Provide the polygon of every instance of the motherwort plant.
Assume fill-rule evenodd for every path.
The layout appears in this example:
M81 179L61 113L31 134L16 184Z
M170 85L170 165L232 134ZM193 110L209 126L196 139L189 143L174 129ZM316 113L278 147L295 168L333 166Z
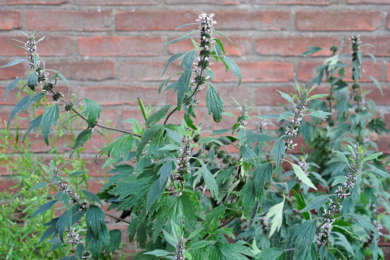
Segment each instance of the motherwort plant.
M101 107L93 100L82 98L82 107L77 107L56 90L57 80L70 84L60 72L47 69L37 52L36 36L29 36L26 45L27 59L19 59L3 66L7 67L26 61L31 69L26 84L22 81L25 76L12 81L6 89L5 97L19 83L28 94L12 109L8 126L15 115L33 106L40 106L44 97L51 96L54 102L32 121L26 134L39 129L48 145L52 125L58 125L60 104L64 105L66 119L78 117L87 123L74 141L71 156L78 156L97 128L123 134L101 149L96 156L105 158L104 168L109 167L112 174L98 194L73 188L72 179L63 175L61 163L55 160L50 163L51 183L37 183L36 189L58 188L58 192L34 212L34 217L43 214L57 204L64 204L60 216L44 224L47 229L42 235L41 242L48 240L53 245L51 251L72 253L63 256L61 260L86 259L111 259L121 245L122 231L118 229L109 230L106 223L107 216L129 225L127 232L130 241L136 241L141 251L133 259L243 260L247 259L270 260L303 259L308 260L327 259L384 259L379 243L381 223L389 228L381 219L390 220L386 212L377 210L383 205L388 208L388 175L383 166L382 153L374 152L370 142L365 143L355 136L366 137L365 126L360 114L369 111L357 109L351 116L349 110L353 107L347 94L348 86L342 79L343 71L348 66L341 62L335 46L331 57L317 71L317 75L305 87L295 81L296 93L280 93L289 105L289 110L281 114L251 115L252 108L235 101L241 111L231 129L220 129L206 136L202 129L202 124L194 124L198 93L206 89L206 103L208 112L217 124L226 116L236 116L224 110L224 103L218 91L219 86L212 83L215 76L212 63L222 62L225 67L236 75L240 86L242 78L240 68L226 54L222 39L231 40L216 29L214 14L201 14L196 22L179 27L194 26L195 30L165 44L172 44L185 40L193 41L194 50L173 55L169 60L163 74L174 61L180 59L183 70L162 81L159 90L176 94L176 104L163 106L153 113L138 100L144 121L131 120L132 130L109 127L100 122ZM323 100L328 94L313 94L314 86L319 86L325 76L332 88L331 99ZM291 153L299 151L298 137L301 133L307 141L301 148L312 150L298 160ZM185 111L180 125L168 122L174 113L181 110ZM285 126L279 136L267 128L278 121ZM360 66L354 57L353 72L356 85ZM316 149L327 152L322 160L315 161ZM374 130L380 129L378 118L372 118ZM105 209L119 211L120 217L109 215ZM258 120L256 128L248 123L253 117ZM339 123L347 119L352 121L347 126ZM325 130L319 125L329 122ZM360 43L354 37L353 44ZM311 53L319 49L311 47ZM54 72L51 78L46 72ZM360 127L352 123L360 121ZM314 149L310 142L318 144ZM357 140L349 146L344 144Z

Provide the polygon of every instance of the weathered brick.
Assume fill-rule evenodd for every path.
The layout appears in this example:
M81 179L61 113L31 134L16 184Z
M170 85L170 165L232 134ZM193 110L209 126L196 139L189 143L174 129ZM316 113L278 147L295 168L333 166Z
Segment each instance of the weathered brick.
M242 75L242 82L288 82L294 78L293 71L294 65L290 63L280 62L237 62L237 64L240 68ZM226 82L237 81L237 77L229 69L229 73L225 73L225 66L221 63L212 66L211 68L216 75L214 82Z
M390 4L390 0L347 0L347 3L350 4Z
M59 71L69 80L91 81L95 80L97 81L115 78L115 66L114 62L110 61L79 61L75 62L47 62L45 67Z
M296 25L299 30L306 31L373 31L379 27L381 23L381 13L374 11L300 11L296 13Z
M6 10L1 10L0 13L0 30L10 30L17 29L21 28L21 13L20 11Z
M315 68L324 63L320 62L312 62L300 61L298 64L298 79L303 81L307 81L311 79L313 77ZM373 76L374 77L379 81L381 81L381 69L382 65L381 63L365 62L363 65L364 72L362 72L363 77L358 81L363 82L369 82L373 81L369 78L369 76ZM344 81L348 82L352 82L351 76L352 74L352 68L350 67L346 67L345 70L345 74Z
M297 56L308 50L306 47L313 46L317 46L322 48L323 50L312 55L315 56L325 56L333 54L329 49L330 49L334 42L337 47L338 43L338 37L309 37L295 36L293 37L274 37L260 38L256 40L256 50L259 54L264 55L272 55L293 56Z
M162 38L159 36L142 37L136 36L128 36L124 37L120 36L99 36L95 37L86 37L88 38L80 37L78 39L78 50L81 56L155 56L160 54L162 49Z
M389 105L389 98L388 98L390 95L390 88L382 86L383 96L380 91L376 86L373 85L369 87L363 87L364 89L372 91L368 94L367 93L367 98L371 99L375 101L377 105Z
M3 80L16 79L16 77L21 77L25 75L25 63L20 63L18 64L10 67L2 68L0 70L0 80ZM8 60L6 61L0 61L0 64L1 66L6 64L12 60Z
M9 193L15 193L21 188L16 186L20 183L16 180L12 180L8 178L3 178L5 177L1 178L0 179L0 192L4 192L5 191Z
M28 10L26 13L26 22L28 30L32 30L39 29L37 30L56 31L105 31L109 29L111 22L110 11L83 11L53 10Z
M148 100L146 102L156 106L159 102L162 102L161 97L163 95L157 96L157 88L136 87L134 86L128 87L106 86L96 86L94 87L83 87L79 89L79 98L87 97L97 102L101 105L116 105L123 104L138 105L137 98L138 96L143 100ZM155 96L155 99L151 98Z
M72 54L73 50L73 41L71 37L51 36L49 35L42 41L38 43L38 52L40 56L67 56ZM22 37L20 36L0 36L0 44L2 47L0 50L0 56L25 56L25 51L24 49L13 47L17 45L21 46L22 44L14 41L11 39L15 39L25 41L28 39L24 36Z
M180 69L180 64L176 62L172 63L165 73L163 77L161 76L168 62L126 62L120 64L121 72L121 81L161 81L166 78L175 74L184 69Z
M367 44L366 43L370 44L374 46L374 48L369 46L364 46L360 47L360 51L364 54L366 53L370 53L376 56L390 56L390 37L385 36L367 37L364 36L360 37L363 44ZM351 53L351 43L347 38L346 40L347 44L344 49L344 52L349 53Z
M139 10L135 11L118 11L116 18L116 29L119 31L133 31L156 30L175 30L179 26L183 24L194 22L197 16L198 16L196 12L188 11L159 10L149 11L145 10ZM172 19L173 16L176 19Z
M28 113L24 111L19 114L19 119L17 125L18 125L18 129L25 129L29 127L28 124L33 118L29 118L29 115ZM8 121L9 115L10 115L10 111L2 110L0 110L0 119L1 125L4 121ZM17 126L13 123L9 125L11 129L15 129L16 127ZM30 119L28 120L22 119L24 118L28 118Z
M0 0L0 5L59 5L64 4L68 2L68 0Z
M75 4L78 5L154 5L158 3L158 0L75 0Z
M290 12L282 11L216 11L216 18L215 18L218 23L216 25L217 30L256 30L265 31L269 30L274 31L286 30L289 26L290 22Z
M205 4L224 5L236 5L241 3L244 1L236 0L214 0L210 2L209 0L167 0L167 4Z
M224 48L227 56L235 55L236 56L240 56L249 54L251 52L252 42L251 38L249 37L233 36L229 36L229 38L239 47L237 48L228 41L223 39L224 44ZM195 48L191 40L187 40L185 41L179 42L174 44L168 45L168 50L171 54L175 54L180 52L189 51ZM168 40L172 40L176 38L172 38Z
M329 0L255 0L255 2L253 3L259 4L270 5L274 4L281 5L287 5L291 4L304 5L327 5L329 4Z

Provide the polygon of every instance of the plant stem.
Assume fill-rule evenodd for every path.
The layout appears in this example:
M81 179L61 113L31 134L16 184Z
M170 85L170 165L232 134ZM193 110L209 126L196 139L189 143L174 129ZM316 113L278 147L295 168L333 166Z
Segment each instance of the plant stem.
M140 97L137 97L138 103L141 110L143 116L145 120L146 123L148 119L148 118L146 114L146 112L142 101Z
M116 219L116 220L124 222L130 224L130 222L120 218L114 216L106 213L104 213L106 216Z

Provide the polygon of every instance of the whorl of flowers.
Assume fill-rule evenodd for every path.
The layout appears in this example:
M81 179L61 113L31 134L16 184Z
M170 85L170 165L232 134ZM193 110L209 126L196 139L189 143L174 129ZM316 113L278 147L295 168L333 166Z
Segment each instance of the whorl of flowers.
M306 105L308 98L308 93L306 89L303 89L300 97L297 104L294 104L294 108L292 109L292 113L293 113L290 119L290 123L291 123L286 129L285 133L288 137L286 142L285 140L285 144L286 150L293 150L294 148L297 144L293 144L293 139L298 135L298 131L302 121L303 117L303 112L306 107Z
M256 122L255 123L256 130L260 133L263 133L267 128L268 123L264 120L260 120Z
M308 164L304 158L300 158L302 159L298 161L298 163L300 167L306 175L307 176L309 177L310 176L309 165L310 167L309 162Z
M194 74L193 78L191 81L191 90L193 91L200 92L204 87L202 86L209 77L210 76L204 77L203 74L204 70L212 64L209 62L210 50L213 46L214 42L215 42L212 36L213 32L213 24L217 23L213 19L214 15L213 13L209 14L204 13L199 15L199 19L195 19L200 23L200 31L198 36L200 43L198 44L200 48L197 54L197 61L194 62L195 67L193 72Z
M42 61L38 60L37 63L37 67L36 71L35 68L34 62L35 56L36 53L37 55L37 43L35 40L35 36L30 36L28 40L25 44L26 54L28 62L28 64L31 70L35 70L37 76L37 80L40 85L41 83L42 89L46 83L47 80L48 82L48 75L49 75L45 70L40 67ZM35 90L35 87L30 89Z
M185 253L185 241L182 239L180 239L175 251L174 258L176 260L185 260L184 251Z
M358 54L360 50L360 46L362 42L360 39L360 35L356 35L358 36L353 36L350 38L348 39L351 41L352 47L352 52L351 50L352 56L352 62L355 63L355 62L359 63L359 67L360 66L360 62L359 59ZM357 83L359 79L359 77L356 78L354 73L352 75L352 79ZM354 71L355 73L355 68L353 65L353 73Z
M239 123L241 127L241 128L245 128L247 124L246 118L250 109L246 104L243 106L241 106L238 108L241 112L241 114L240 118L242 118L239 122Z
M333 224L334 220L329 221L331 222L327 222L321 227L321 231L318 235L317 241L317 245L321 246L322 245L327 243L329 239L329 236L332 230L333 226Z
M177 164L176 171L177 169L176 179L180 180L180 182L183 178L183 175L187 173L188 173L189 162L191 153L191 143L188 139L184 139L182 145L180 149L180 153L177 160Z

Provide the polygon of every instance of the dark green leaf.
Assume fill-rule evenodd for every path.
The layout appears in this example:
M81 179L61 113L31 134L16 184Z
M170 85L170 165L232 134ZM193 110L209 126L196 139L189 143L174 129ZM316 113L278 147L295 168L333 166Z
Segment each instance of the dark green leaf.
M171 175L172 169L172 161L168 161L170 162L166 162L160 169L159 168L158 175L160 175L159 182L159 188L160 188L164 185Z
M38 77L36 72L34 71L30 73L28 79L28 87L31 89L35 89L35 88L37 85Z
M42 183L38 183L32 187L27 191L30 191L36 189L40 189L45 187L50 183L44 182L40 182Z
M209 87L206 93L206 103L208 110L209 115L212 114L213 116L214 121L218 123L222 121L222 116L224 105L224 103L218 92L215 87L211 84L209 84Z
M20 80L21 80L26 76L24 76L20 78L17 78L10 83L7 87L5 91L4 98L5 101L7 96L7 95L9 92L10 91L14 89Z
M232 44L237 48L239 47L233 43L229 38L222 33L223 32L217 31L215 29L215 32L219 34L225 38Z
M326 203L328 199L331 195L321 195L312 199L304 209L300 211L303 212L310 211L314 209L318 212L321 207Z
M63 238L63 234L67 228L69 230L72 224L72 208L70 208L63 212L63 213L58 220L56 227L58 231L58 233L62 242L64 241Z
M41 125L42 115L40 115L37 117L29 123L29 128L26 132L23 137L23 143L25 139L31 131L36 131Z
M82 243L78 243L77 246L76 251L79 258L82 259L82 255L85 249L83 244Z
M53 200L51 201L50 201L40 206L33 214L31 218L32 218L40 214L42 214L47 211L59 201L57 200Z
M269 249L262 250L259 260L287 260L286 252L282 249L276 248L267 248Z
M180 52L182 53L178 53L174 55L168 59L168 63L165 68L161 76L163 76L170 65L170 64L178 58L186 54L186 52Z
M184 65L184 73L179 79L177 83L178 88L177 99L177 106L179 112L181 110L181 106L184 98L185 93L188 91L188 86L189 86L192 74L192 68L196 54L196 50L192 50L192 51L187 52L183 58L181 65L182 68Z
M231 69L234 74L238 79L238 86L240 85L242 81L242 77L240 69L235 62L228 57L224 56L225 57L221 57L221 58L227 66Z
M79 176L79 175L87 173L87 171L74 171L76 172L72 172L72 173L68 175L68 177Z
M86 222L87 228L91 230L96 238L100 238L99 237L102 231L102 226L105 222L105 216L102 209L97 206L93 205L90 205L87 211L85 220Z
M92 100L84 98L84 108L87 119L88 127L91 127L96 123L98 118L100 118L101 109L100 105L96 102Z
M84 194L90 201L92 200L98 203L102 206L103 206L102 202L100 200L97 195L87 190L83 190L85 189L81 190Z
M322 48L315 46L311 46L309 47L305 47L309 50L302 53L304 56L308 56L317 52L321 51L322 49Z
M110 239L110 250L112 254L114 253L116 249L119 249L121 242L122 232L119 230L118 229L114 229L114 230L109 231Z
M271 152L271 154L275 154L274 155L276 166L279 166L280 162L282 158L285 154L286 150L284 140L283 141L284 136L281 136L280 138L275 141L273 148Z
M56 126L59 118L59 107L57 103L55 103L44 111L41 122L42 128L42 134L44 138L46 144L49 145L49 133L50 135L52 125Z
M155 138L159 135L162 134L162 130L163 126L161 125L154 125L153 127L146 129L145 133L143 135L140 143L137 150L137 158L138 160L144 148L150 139Z
M147 120L146 124L148 127L152 126L162 119L167 113L170 108L173 106L171 105L166 105L155 113L149 116L149 118Z
M83 146L92 136L92 129L88 128L88 129L83 130L77 137L75 141L75 143L73 147L70 148L75 149L76 149Z
M25 59L17 59L15 60L10 62L5 65L1 66L0 68L3 68L13 66L25 61L27 60Z

